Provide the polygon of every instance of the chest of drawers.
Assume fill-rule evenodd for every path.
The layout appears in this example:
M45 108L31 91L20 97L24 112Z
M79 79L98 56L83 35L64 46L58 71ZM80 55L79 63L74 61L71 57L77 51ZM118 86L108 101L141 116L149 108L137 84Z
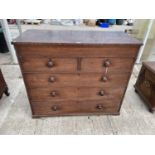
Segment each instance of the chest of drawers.
M150 62L152 61L148 62L143 62L142 67L137 80L135 86L135 90L140 96L144 101L148 107L151 112L154 112L155 110L155 63L154 61Z
M15 47L22 72L27 91L28 96L30 103L33 117L68 115L79 115L102 114L119 114L122 102L127 86L138 50L141 44L139 41L130 37L126 34L122 32L82 31L60 31L38 30L28 30L16 39L15 39L13 43Z

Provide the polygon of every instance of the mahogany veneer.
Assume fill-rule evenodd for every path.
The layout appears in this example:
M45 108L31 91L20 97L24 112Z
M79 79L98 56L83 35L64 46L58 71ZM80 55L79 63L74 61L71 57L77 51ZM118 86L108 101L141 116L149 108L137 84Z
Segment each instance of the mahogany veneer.
M122 32L83 31L60 31L38 30L28 30L16 39L15 39L13 43L15 47L22 72L28 95L32 110L33 117L49 116L70 115L111 114L119 114L122 102L137 54L138 51L141 44L138 40L134 39Z

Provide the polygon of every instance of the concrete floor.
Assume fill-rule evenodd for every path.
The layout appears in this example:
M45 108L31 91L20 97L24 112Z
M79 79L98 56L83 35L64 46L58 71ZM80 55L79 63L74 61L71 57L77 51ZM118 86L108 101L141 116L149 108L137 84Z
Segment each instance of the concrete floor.
M31 112L24 85L20 70L18 65L10 65L10 58L9 54L0 54L0 66L2 70L9 87L11 93L10 97L3 96L2 100L0 100L0 134L4 135L25 134L83 134L89 135L91 134L95 135L96 134L109 134L113 135L122 134L155 134L155 114L148 112L147 108L139 97L134 91L133 86L136 80L139 70L141 66L137 64L134 68L134 71L131 77L128 89L125 96L122 107L121 111L120 116L89 116L91 117L86 116L58 117L54 117L35 119L31 119Z

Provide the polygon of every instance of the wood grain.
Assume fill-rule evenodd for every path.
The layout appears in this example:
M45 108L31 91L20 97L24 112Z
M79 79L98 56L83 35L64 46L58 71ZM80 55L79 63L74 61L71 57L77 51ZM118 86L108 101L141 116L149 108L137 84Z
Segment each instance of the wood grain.
M33 115L34 117L47 116L51 116L68 115L80 115L93 114L97 115L104 114L115 114L115 115L119 113L118 110L119 101L115 101L115 102L107 100L108 101L96 100L94 101L88 101L80 102L76 101L58 102L48 102L44 103L38 102L32 102L33 111L34 111ZM99 109L98 106L99 106L103 107Z
M29 92L30 100L35 101L40 101L44 102L49 101L54 101L71 100L86 100L90 99L94 100L97 99L108 100L113 98L116 99L121 99L123 93L125 89L126 88L111 88L93 87L89 87L89 90L88 87L79 87L81 88L75 87L67 87L63 88L55 87L49 87L47 88L41 88L29 89ZM104 91L104 95L102 96L100 93L100 91ZM55 92L55 95L50 94L53 92Z
M129 72L131 71L134 60L133 59L125 58L84 58L82 61L81 67L81 71L84 72L100 72L104 73L106 69L107 68L108 70L108 72L115 72L115 73L119 72L123 73L124 72ZM106 61L110 61L110 63L109 67L106 67L105 68L104 64Z
M27 86L30 88L35 88L54 87L64 87L68 86L73 87L83 87L81 86L90 87L101 87L99 86L108 87L124 87L128 80L128 75L131 73L121 73L123 74L117 73L112 73L114 74L109 73L105 75L104 73L88 73L70 74L59 74L53 73L49 74L43 73L45 74L35 73L37 74L31 73L26 73L28 74L24 74L25 78L25 79L27 82ZM105 76L107 79L105 82L103 79ZM53 77L53 81L49 80Z
M126 34L121 32L116 32L108 33L101 32L67 31L61 31L31 30L24 33L13 42L15 47L20 65L22 70L23 76L32 110L32 114L34 117L45 116L68 115L107 114L119 114L123 99L131 73L138 50L141 44L138 40L132 38ZM61 111L57 111L60 107Z
M75 44L74 46L68 45L63 46L63 45L47 44L49 45L44 44L40 45L32 44L24 45L26 44L18 44L16 45L15 46L16 50L20 58L27 56L36 57L34 56L41 57L60 57L60 58L64 57L68 58L87 57L93 57L91 58L98 57L117 57L121 58L122 57L131 58L135 58L137 54L137 50L139 49L139 45L131 46L133 45L119 45L121 44L115 45L101 45L103 46L91 45L87 46L77 45Z

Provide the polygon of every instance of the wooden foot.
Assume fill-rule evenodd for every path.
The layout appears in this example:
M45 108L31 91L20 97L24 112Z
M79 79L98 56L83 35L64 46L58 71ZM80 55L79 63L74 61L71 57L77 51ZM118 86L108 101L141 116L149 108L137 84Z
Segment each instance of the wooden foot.
M7 86L4 92L6 96L9 96L10 94Z
M154 113L154 110L153 109L149 109L149 112Z
M137 89L135 89L135 92L138 93Z

